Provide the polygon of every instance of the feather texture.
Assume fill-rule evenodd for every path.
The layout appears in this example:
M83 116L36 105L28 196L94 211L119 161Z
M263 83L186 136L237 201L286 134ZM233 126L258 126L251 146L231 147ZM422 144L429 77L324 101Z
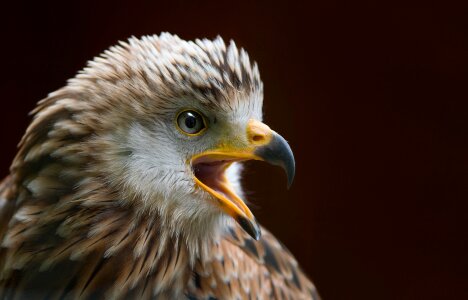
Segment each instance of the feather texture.
M106 298L125 299L132 297L143 299L163 298L178 299L185 296L192 299L319 299L315 288L300 269L292 255L264 228L261 240L257 242L234 224L230 224L221 239L212 243L207 249L207 253L199 257L194 265L190 264L188 246L181 241L165 236L157 220L135 216L131 209L122 208L105 201L92 207L37 204L28 199L19 209L15 209L15 200L7 197L12 187L8 177L1 186L1 222L3 244L0 254L1 269L0 290L1 298L8 298L13 295L19 299L28 297L77 298Z
M299 267L293 256L266 229L260 241L255 241L215 207L208 196L196 189L183 164L181 145L169 136L166 120L177 101L197 105L201 103L214 111L235 112L230 118L261 117L262 87L257 66L251 63L245 51L237 49L233 43L227 47L221 39L187 42L168 34L134 39L112 48L93 61L65 87L56 91L40 102L33 112L34 118L21 141L9 175L0 185L0 299L130 299L319 299L315 287ZM233 185L238 185L238 172L233 172Z

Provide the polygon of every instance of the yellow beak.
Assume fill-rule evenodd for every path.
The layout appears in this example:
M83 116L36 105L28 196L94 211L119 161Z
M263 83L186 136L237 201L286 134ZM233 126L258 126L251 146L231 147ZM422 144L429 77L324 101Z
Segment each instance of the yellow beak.
M226 170L233 162L248 160L259 160L268 162L281 167L286 171L288 179L288 186L291 186L295 171L295 164L294 157L290 148L286 141L278 134L272 130L265 124L256 120L249 120L246 131L247 143L242 146L236 146L224 143L221 147L198 154L191 158L191 162L196 184L216 198L221 209L236 220L242 228L254 238L258 240L261 234L260 228L252 213L245 203L235 192L233 187L224 174Z

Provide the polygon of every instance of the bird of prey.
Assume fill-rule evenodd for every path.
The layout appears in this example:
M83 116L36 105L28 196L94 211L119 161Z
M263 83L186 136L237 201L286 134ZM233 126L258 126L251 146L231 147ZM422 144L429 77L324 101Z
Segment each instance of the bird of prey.
M227 44L220 38L186 41L174 35L164 34L132 38L111 48L93 60L66 85L39 102L32 113L34 117L20 142L18 152L12 163L9 176L4 179L0 187L0 299L319 299L315 287L303 272L290 252L268 231L260 227L246 203L239 181L242 161L262 160L284 168L291 182L295 166L293 155L285 139L262 122L263 84L256 64L251 62L246 52L231 42Z

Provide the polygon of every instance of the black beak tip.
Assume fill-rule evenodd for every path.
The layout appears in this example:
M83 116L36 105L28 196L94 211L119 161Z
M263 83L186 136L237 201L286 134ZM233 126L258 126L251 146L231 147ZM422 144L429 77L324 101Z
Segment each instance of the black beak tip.
M294 170L292 174L293 175L289 175L286 177L288 177L287 187L288 191L291 187L294 180Z
M293 183L295 175L295 163L294 158L290 159L292 160L289 160L289 164L288 164L282 167L286 170L287 180L287 188L290 189ZM292 150L291 152L291 158L292 156L293 158L292 154Z
M251 221L247 219L244 217L238 217L236 221L237 221L239 225L243 228L243 230L247 232L250 236L256 240L259 240L261 236L261 229L256 220Z

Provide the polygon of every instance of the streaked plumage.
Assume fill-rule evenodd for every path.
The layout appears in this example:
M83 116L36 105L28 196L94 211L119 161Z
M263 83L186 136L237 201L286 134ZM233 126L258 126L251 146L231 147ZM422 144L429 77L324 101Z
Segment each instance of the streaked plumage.
M93 61L65 86L41 101L33 112L34 119L24 135L8 176L0 187L0 299L46 298L57 299L63 298L208 299L319 299L314 287L302 271L293 257L266 229L258 242L250 236L260 233L254 228L248 233L221 210L215 198L193 181L192 156L223 145L232 149L247 142L237 128L244 128L249 120L261 120L263 89L257 66L251 64L245 50L239 51L233 43L226 47L222 39L187 42L169 34L130 40L112 48ZM186 137L173 129L175 113L188 107L205 113L213 132L204 136ZM238 195L243 195L238 181L240 166L237 160L226 165L228 181ZM248 217L251 211L241 209L240 213Z

